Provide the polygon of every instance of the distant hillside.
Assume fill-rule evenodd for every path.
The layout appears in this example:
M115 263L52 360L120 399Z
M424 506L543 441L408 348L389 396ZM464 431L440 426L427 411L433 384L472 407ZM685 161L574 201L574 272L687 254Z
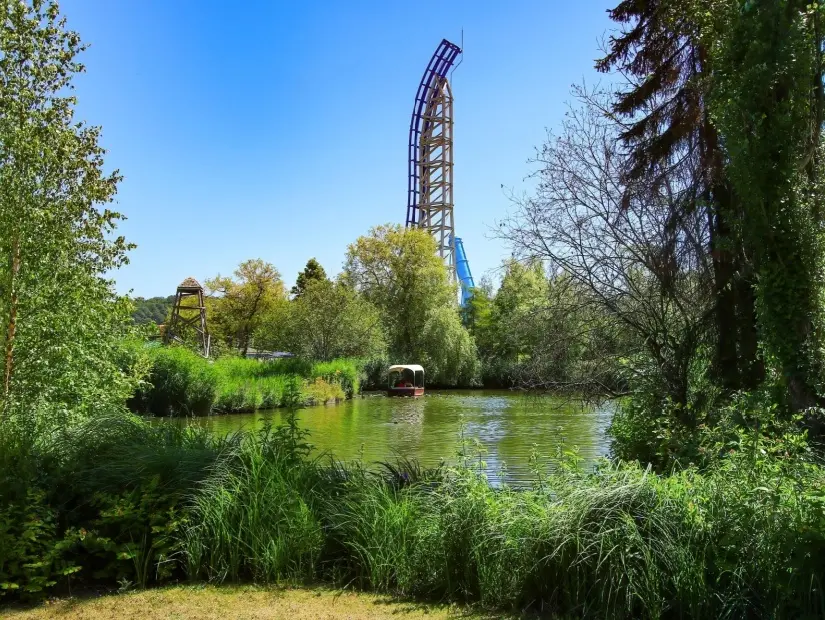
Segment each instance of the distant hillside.
M140 297L134 299L135 305L135 309L133 313L133 319L136 324L144 324L153 322L157 324L163 324L168 315L175 298L173 295L166 297L154 297L147 299Z

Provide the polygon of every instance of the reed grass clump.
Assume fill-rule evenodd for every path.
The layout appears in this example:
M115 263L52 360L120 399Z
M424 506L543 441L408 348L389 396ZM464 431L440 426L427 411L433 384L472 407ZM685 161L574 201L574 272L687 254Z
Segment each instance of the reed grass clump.
M353 397L360 389L360 366L357 361L345 359L319 363L293 358L262 361L232 357L226 357L211 361L183 347L153 347L147 352L151 362L151 369L141 388L129 403L133 411L164 416L206 415L210 413L231 413L335 401Z
M407 463L375 470L360 465L289 459L290 450L269 438L266 450L252 437L242 446L243 475L217 476L198 493L196 524L188 540L190 575L218 579L319 579L399 595L476 602L489 609L534 608L571 617L637 618L788 617L820 613L825 602L819 581L825 569L825 524L822 501L825 477L820 466L809 463L750 462L739 454L703 473L692 468L666 477L632 464L605 464L592 474L558 466L529 489L493 488L472 465L426 472ZM218 529L220 523L233 523L232 535Z
M141 388L133 399L133 406L139 410L163 416L176 415L205 415L210 412L219 389L220 376L216 369L200 356L184 347L155 347L149 350L151 365L149 374Z
M184 547L190 579L204 578L212 582L251 580L257 582L270 583L285 580L308 580L315 574L323 539L321 526L301 493L307 472L295 459L296 451L286 449L281 436L270 437L271 430L267 427L260 435L246 438L231 456L221 461L193 499L190 507L193 526L186 531Z

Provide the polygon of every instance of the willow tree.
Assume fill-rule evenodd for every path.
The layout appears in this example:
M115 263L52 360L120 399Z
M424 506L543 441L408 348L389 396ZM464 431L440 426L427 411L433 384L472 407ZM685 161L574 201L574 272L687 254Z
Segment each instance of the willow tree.
M47 404L51 411L89 411L121 402L130 386L118 367L118 340L128 325L128 305L117 298L104 274L126 262L127 242L113 234L120 215L104 206L114 199L120 174L105 172L99 127L88 126L74 117L73 77L85 69L77 57L85 49L77 33L67 29L56 2L0 0L0 283L2 414L5 418L15 411L30 414Z
M419 229L406 229L398 225L383 225L371 229L368 235L360 237L348 247L342 280L344 284L354 289L380 311L390 354L394 361L427 364L429 380L444 385L465 385L474 380L478 367L475 343L461 321L457 305L457 288L451 282L443 260L437 255L435 240L426 231Z
M437 255L435 242L427 232L420 229L406 229L397 225L383 225L371 229L368 235L360 237L348 247L343 276L344 282L359 292L381 312L391 352L401 360L418 353L418 342L423 325L430 313L441 307L457 307L455 287L450 284L448 274L443 262Z
M266 348L290 351L308 359L327 361L335 358L346 357L368 358L385 354L386 348L380 314L377 309L351 288L339 282L311 279L304 283L301 293L288 303L282 304L267 316L254 338Z
M769 358L775 361L787 386L792 406L797 409L823 404L824 357L823 352L823 256L822 221L823 181L821 131L823 111L822 5L805 0L704 0L694 2L715 66L711 104L714 122L724 136L730 178L743 206L742 237L758 278L758 314L760 331Z

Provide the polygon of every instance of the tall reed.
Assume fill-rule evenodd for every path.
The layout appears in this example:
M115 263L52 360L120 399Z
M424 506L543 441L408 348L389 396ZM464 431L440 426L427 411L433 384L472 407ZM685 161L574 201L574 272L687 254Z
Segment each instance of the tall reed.
M354 360L336 360L320 363L294 358L263 361L233 357L226 357L210 361L183 347L153 347L149 352L151 371L143 386L129 403L135 412L167 416L205 415L211 413L249 412L257 410L351 398L360 390L360 376L359 363ZM300 398L296 401L294 388L299 385Z
M476 601L490 609L534 608L564 615L613 618L797 617L821 612L825 603L820 583L825 565L825 519L822 468L806 464L788 465L793 475L763 466L757 471L740 460L704 473L692 469L663 477L634 465L604 465L594 474L567 467L555 468L533 489L492 488L481 473L467 466L427 473L403 463L378 472L356 465L292 459L281 443L250 437L243 444L233 467L212 478L197 494L194 523L187 539L190 576L222 580L324 579L390 593L438 599Z

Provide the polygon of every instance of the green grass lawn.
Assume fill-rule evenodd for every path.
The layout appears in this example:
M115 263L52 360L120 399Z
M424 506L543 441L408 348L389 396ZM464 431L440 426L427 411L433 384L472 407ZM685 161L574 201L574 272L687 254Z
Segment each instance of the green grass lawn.
M111 620L129 618L138 618L146 620L213 620L247 619L322 620L353 619L376 620L382 619L413 620L417 619L442 620L459 618L477 620L503 617L482 615L462 607L401 602L379 595L327 589L193 586L177 586L160 589L148 590L90 598L74 598L52 601L30 608L0 608L0 617L12 620L38 620L46 618L58 618L66 620Z

